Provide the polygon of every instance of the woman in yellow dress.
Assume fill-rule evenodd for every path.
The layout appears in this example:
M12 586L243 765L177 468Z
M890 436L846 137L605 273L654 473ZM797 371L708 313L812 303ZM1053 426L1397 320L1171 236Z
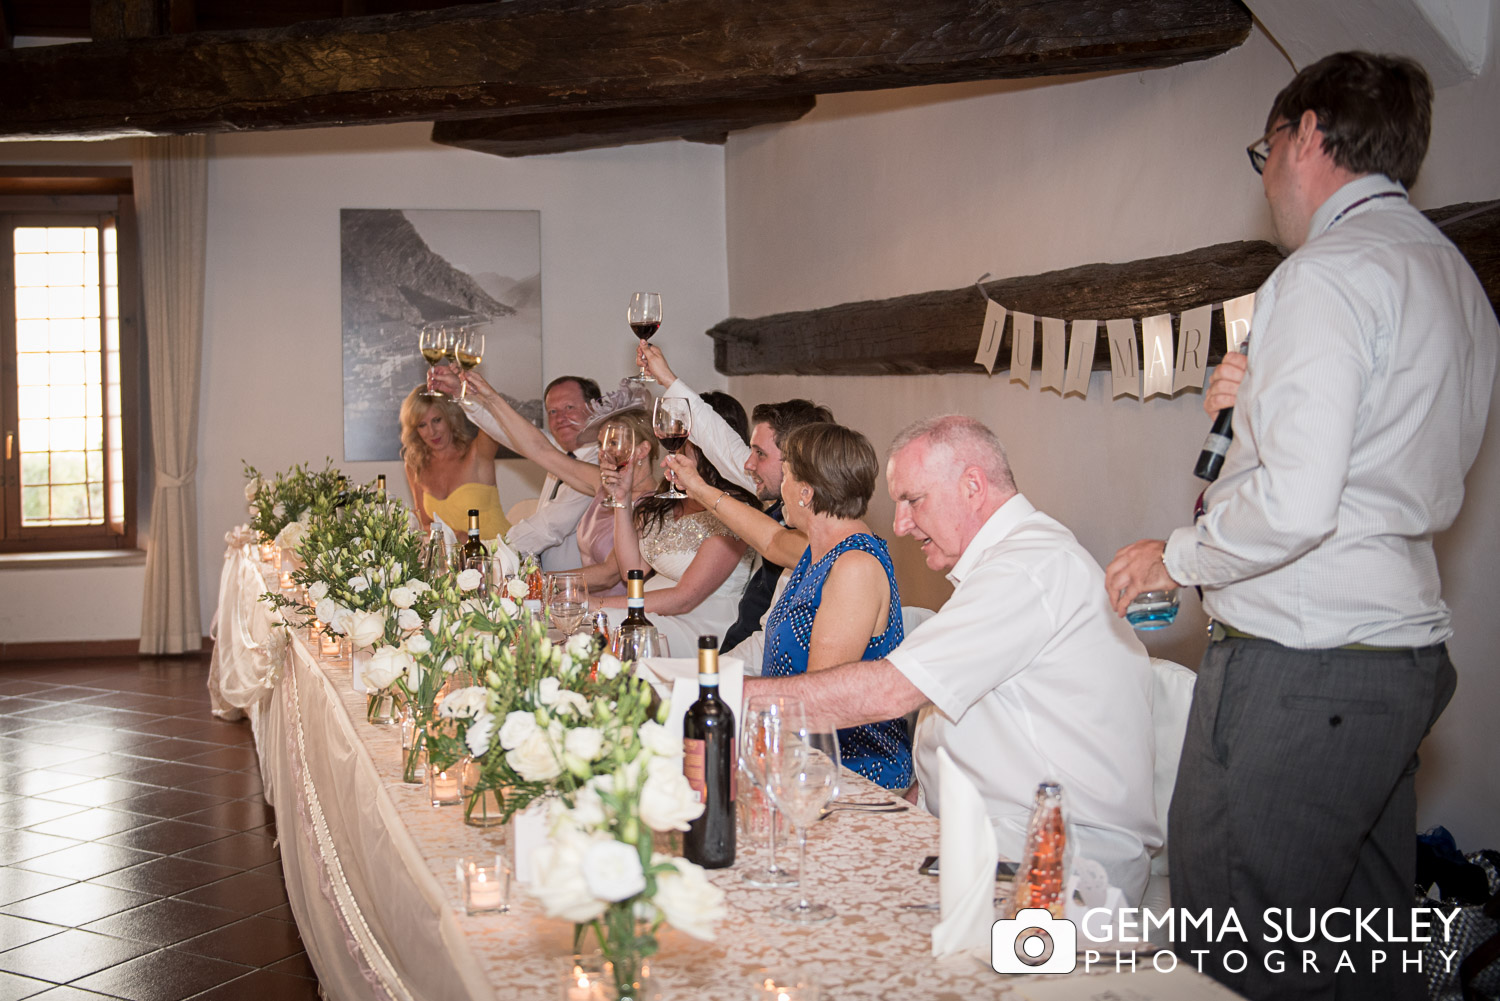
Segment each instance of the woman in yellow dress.
M462 538L467 530L467 510L478 509L481 539L501 538L510 528L502 508L496 484L494 464L498 443L470 422L457 403L448 397L428 397L423 385L412 391L401 406L402 456L420 528L426 533L435 514Z

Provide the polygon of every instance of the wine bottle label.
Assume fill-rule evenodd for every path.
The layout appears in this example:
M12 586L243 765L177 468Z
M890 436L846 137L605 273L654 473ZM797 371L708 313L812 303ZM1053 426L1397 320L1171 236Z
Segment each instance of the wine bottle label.
M684 774L697 796L700 803L705 801L707 794L705 776L705 756L704 741L700 739L684 739Z
M685 738L683 742L684 750L684 774L697 796L699 802L704 802L707 797L705 773L705 742L700 739L689 739ZM731 802L737 797L737 776L732 768L729 798ZM734 740L731 738L729 756L730 761L736 761Z
M1202 451L1222 456L1226 454L1232 440L1230 436L1211 433L1205 438Z

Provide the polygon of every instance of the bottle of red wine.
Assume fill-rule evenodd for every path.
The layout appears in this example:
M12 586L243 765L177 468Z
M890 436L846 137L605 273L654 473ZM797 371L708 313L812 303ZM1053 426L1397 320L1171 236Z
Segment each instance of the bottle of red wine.
M731 867L735 859L736 830L734 775L735 771L735 729L733 712L719 696L718 636L706 635L699 637L699 697L684 716L684 772L705 808L683 836L683 854L687 860L708 869Z
M1194 476L1209 482L1214 482L1220 474L1225 455L1233 438L1232 423L1234 407L1226 407L1219 411L1206 438L1194 469ZM1249 340L1247 336L1241 343L1238 350L1240 354L1247 354Z
M619 631L626 632L641 626L650 626L651 624L644 612L644 570L629 570L627 574L627 613L623 620Z

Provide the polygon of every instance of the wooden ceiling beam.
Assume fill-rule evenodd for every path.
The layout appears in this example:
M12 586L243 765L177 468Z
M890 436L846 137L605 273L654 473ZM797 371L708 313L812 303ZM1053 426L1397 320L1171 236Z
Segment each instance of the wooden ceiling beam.
M987 303L973 286L745 319L726 319L707 331L714 341L716 371L728 375L775 374L840 375L918 374L985 371L974 360ZM1141 318L1222 302L1257 290L1284 257L1279 249L1263 240L1214 245L1185 253L1116 264L1095 264L984 283L989 296L1009 309L1063 320ZM1427 211L1468 260L1500 315L1500 200L1483 203L1466 203ZM1208 364L1218 364L1224 346L1222 310L1212 316ZM1092 370L1110 370L1109 344L1101 325ZM1007 320L999 348L997 370L1008 368L1012 344L1012 323ZM1040 348L1033 353L1034 365L1040 366Z
M757 0L514 0L431 11L311 22L275 29L124 39L0 52L0 137L62 138L311 127L358 123L475 118L586 108L600 109L737 101L975 80L1160 67L1215 56L1244 42L1251 18L1239 0ZM152 4L155 0L94 0L108 9Z
M171 34L171 0L90 0L90 35L96 41L148 38Z
M813 109L817 99L811 95L795 95L763 101L739 102L726 101L703 104L604 109L585 109L481 119L470 119L435 123L432 134L433 142L474 151L510 157L565 152L619 145L625 143L679 138L722 145L729 132L760 125L797 120Z

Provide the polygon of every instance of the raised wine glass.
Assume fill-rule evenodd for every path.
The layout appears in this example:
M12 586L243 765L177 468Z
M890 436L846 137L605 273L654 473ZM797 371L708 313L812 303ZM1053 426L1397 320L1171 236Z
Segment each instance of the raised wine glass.
M587 586L583 574L574 572L558 572L551 575L552 579L548 609L553 625L563 633L565 638L577 632L587 614L589 598Z
M653 412L653 430L667 452L675 454L681 450L688 440L691 428L691 413L687 399L662 397L656 399ZM669 489L656 495L661 498L686 499L688 495L677 488L676 482L669 469L668 474Z
M631 297L628 308L628 322L632 330L641 341L648 341L658 329L662 321L662 310L661 295L653 292L634 292ZM654 383L655 381L642 365L637 376L631 377L631 381L640 384Z
M784 748L783 733L802 731L804 714L800 700L791 697L772 695L752 695L746 700L738 748L738 766L750 789L742 794L750 808L746 823L755 827L757 831L764 826L770 857L769 865L748 869L743 876L744 881L755 887L791 886L797 883L797 873L779 865L776 850L776 833L785 820L768 792L770 772L778 767L777 763Z
M448 356L448 330L443 324L430 323L423 326L419 332L419 348L429 368L428 386L421 395L431 398L445 398L445 394L430 388L430 370Z
M824 807L838 796L840 777L840 755L836 731L805 726L800 731L783 733L783 746L773 768L767 771L769 792L773 800L795 828L799 845L799 892L795 901L773 911L773 916L795 924L814 924L831 919L836 913L832 907L809 900L806 855L807 836L811 825L817 822Z
M601 468L623 469L631 460L636 445L634 427L624 423L609 423L602 428L599 435L599 448L598 455ZM622 499L608 492L601 506L611 508L622 508L626 506ZM632 491L633 483L625 482L616 489L627 492Z
M471 326L466 326L459 329L455 338L454 357L465 374L479 364L484 354L485 338L483 331ZM459 398L466 398L467 384L466 379Z

